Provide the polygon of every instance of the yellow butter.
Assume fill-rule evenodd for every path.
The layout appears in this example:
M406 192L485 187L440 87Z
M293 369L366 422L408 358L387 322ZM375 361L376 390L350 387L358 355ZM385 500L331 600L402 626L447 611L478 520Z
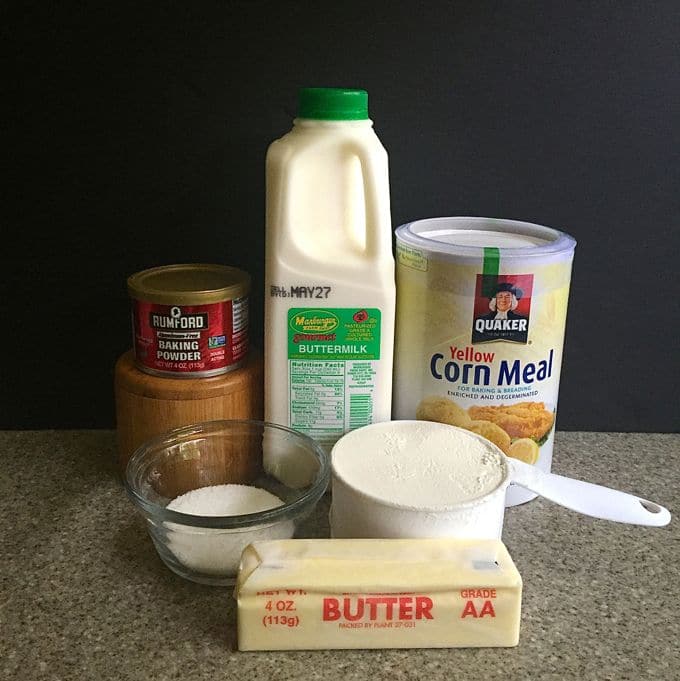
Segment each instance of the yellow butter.
M265 541L250 544L243 553L236 586L238 606L238 642L240 650L462 647L504 647L517 645L519 638L522 580L508 552L501 540L415 539L318 539Z

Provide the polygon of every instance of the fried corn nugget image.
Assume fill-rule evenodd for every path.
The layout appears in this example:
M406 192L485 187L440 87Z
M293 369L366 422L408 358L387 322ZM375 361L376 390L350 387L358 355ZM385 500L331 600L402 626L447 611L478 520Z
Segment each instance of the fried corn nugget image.
M474 406L469 408L468 413L473 420L483 420L490 421L501 427L512 439L527 438L539 440L549 433L554 423L554 414L546 409L543 402L522 402L516 404L504 406Z
M511 438L499 425L487 420L475 420L469 425L468 430L482 436L497 446L506 454L511 446Z
M445 397L437 396L430 396L423 399L418 405L416 411L416 418L419 420L434 421L464 428L468 428L472 420L466 411L451 400Z

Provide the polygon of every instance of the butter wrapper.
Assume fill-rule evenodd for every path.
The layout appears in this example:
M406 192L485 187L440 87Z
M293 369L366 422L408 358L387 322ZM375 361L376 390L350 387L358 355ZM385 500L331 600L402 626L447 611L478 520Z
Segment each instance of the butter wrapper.
M238 606L238 646L243 651L267 650L473 647L510 647L519 644L522 580L506 548L500 540L416 539L301 539L254 542L243 551L235 590Z

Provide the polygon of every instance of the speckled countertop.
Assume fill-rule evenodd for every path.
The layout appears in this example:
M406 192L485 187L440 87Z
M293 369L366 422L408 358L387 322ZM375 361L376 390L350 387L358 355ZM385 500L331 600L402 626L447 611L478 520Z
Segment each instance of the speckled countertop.
M114 433L107 431L0 432L0 582L0 674L6 679L104 680L285 679L420 679L549 679L680 680L680 534L677 516L666 529L627 526L582 517L540 499L507 511L504 538L522 575L524 588L520 645L513 649L398 650L242 653L235 650L235 608L230 591L186 582L161 565L141 520L126 497L116 473ZM558 433L554 471L640 494L678 512L680 500L680 435ZM322 536L326 530L327 503L319 509L317 530Z

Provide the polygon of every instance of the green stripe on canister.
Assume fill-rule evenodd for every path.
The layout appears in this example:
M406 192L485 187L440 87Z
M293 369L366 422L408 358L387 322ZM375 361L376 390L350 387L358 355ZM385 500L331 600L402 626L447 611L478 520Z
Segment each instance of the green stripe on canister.
M490 298L493 297L499 271L500 259L500 249L497 247L483 247L483 267L482 271L483 277L482 283L483 295Z

